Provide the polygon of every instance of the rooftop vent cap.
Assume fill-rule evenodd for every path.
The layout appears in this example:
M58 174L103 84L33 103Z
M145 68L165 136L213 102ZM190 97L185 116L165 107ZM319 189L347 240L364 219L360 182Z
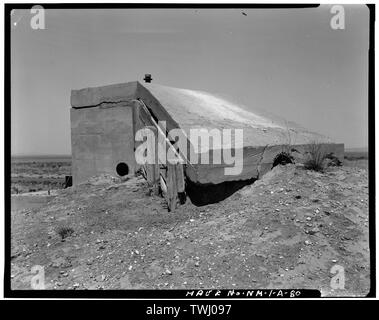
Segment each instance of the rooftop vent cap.
M143 80L147 83L150 83L152 80L151 74L145 74L145 76Z

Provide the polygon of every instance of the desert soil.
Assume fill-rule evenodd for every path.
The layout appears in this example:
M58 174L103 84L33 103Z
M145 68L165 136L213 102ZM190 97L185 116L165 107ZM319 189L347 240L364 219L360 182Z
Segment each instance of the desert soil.
M260 180L242 189L220 203L199 207L193 206L189 200L173 212L167 212L163 198L152 194L142 178L137 176L124 181L105 176L99 177L79 186L58 191L56 195L44 196L12 195L12 206L11 277L12 289L31 289L32 267L36 265L44 266L45 275L45 288L50 289L134 289L247 288L309 288L321 290L323 296L338 295L364 296L369 292L370 282L368 223L368 173L366 169L355 167L339 167L329 168L323 173L305 170L301 166L289 164L285 166L277 166ZM334 265L343 266L345 274L345 289L331 289L332 276L331 270ZM63 241L60 234L65 227L69 231ZM32 207L27 201L34 198Z

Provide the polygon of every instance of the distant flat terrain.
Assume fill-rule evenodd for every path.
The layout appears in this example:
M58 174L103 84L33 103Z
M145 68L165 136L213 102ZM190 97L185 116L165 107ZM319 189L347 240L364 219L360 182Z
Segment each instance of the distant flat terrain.
M11 157L11 161L12 163L31 162L71 162L71 155L51 155L41 156L35 155L37 156L13 156Z
M345 151L345 159L351 160L368 159L368 151Z
M344 155L344 166L351 167L358 167L364 169L368 169L368 152L367 148L356 148L352 149L346 149Z
M16 194L30 192L34 192L44 190L61 189L64 184L66 175L71 175L71 156L19 156L11 158L11 190L12 194Z

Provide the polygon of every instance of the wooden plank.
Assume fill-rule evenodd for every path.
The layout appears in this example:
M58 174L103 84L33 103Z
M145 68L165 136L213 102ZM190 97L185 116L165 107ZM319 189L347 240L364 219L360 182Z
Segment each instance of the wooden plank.
M154 172L153 165L147 164L145 165L147 176L147 181L149 186L152 187L154 184Z
M167 173L168 177L167 182L167 197L168 207L170 211L174 211L176 209L177 201L177 195L176 174L176 170L175 165L167 163L167 169L168 167Z
M160 176L160 168L158 156L158 139L157 128L154 128L155 138L155 143L154 148L155 146L155 163L153 167L154 173L154 191L155 195L159 195Z
M162 192L164 198L167 199L167 187L166 182L163 178L161 174L160 177L160 184Z
M134 149L134 153L135 151L141 143L141 142L135 140L136 132L141 128L140 115L140 103L137 101L133 101L132 110L133 124L132 122L133 127L133 131ZM135 172L137 172L142 167L140 164L136 163Z
M134 138L136 134L140 126L140 103L137 101L136 100L133 104L133 128Z
M184 171L183 165L179 163L175 165L176 173L176 178L177 192L179 192L180 193L185 191Z
M158 178L155 173L156 171L156 143L157 130L156 128L152 126L145 127L153 132L154 132L154 139L147 139L146 143L147 147L147 150L148 154L153 156L154 157L154 161L155 163L148 163L145 165L147 173L147 180L150 186L153 186L157 184L157 178Z

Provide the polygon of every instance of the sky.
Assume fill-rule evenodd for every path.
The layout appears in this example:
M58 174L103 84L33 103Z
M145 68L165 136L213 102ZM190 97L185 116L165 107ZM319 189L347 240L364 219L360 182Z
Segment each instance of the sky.
M70 127L70 90L138 80L142 82L145 73L152 73L153 83L182 88L205 91L231 98L249 107L263 109L297 123L310 130L329 136L336 142L345 143L345 148L367 147L368 143L368 78L369 10L365 5L344 5L345 15L345 30L335 30L330 27L331 5L322 5L318 8L306 9L129 9L45 10L45 29L32 30L30 22L33 15L29 10L14 10L11 21L11 155L71 154Z

